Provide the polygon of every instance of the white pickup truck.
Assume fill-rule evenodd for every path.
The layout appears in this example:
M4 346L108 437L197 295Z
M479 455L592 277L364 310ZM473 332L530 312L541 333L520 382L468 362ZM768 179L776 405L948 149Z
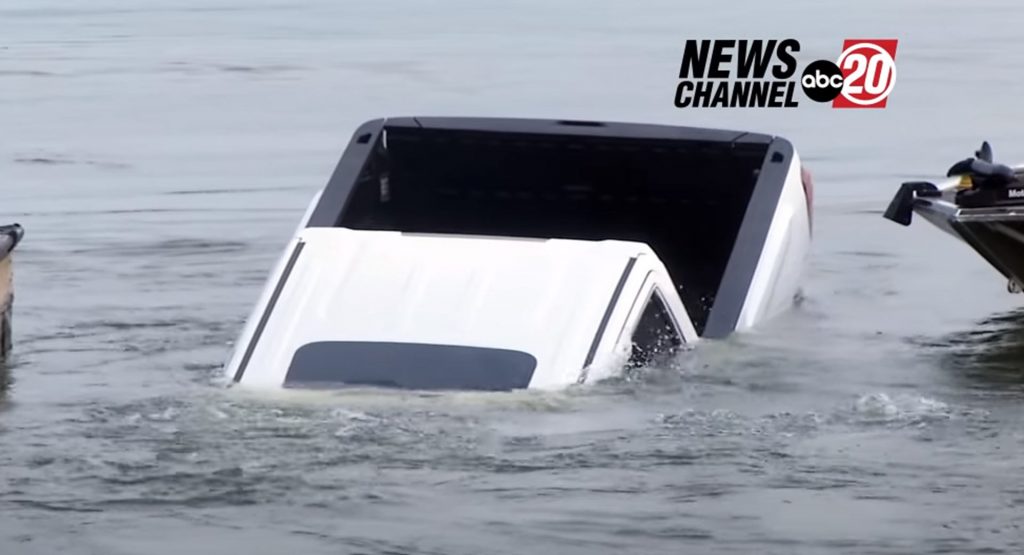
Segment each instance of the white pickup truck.
M266 286L237 343L225 375L234 382L253 387L325 387L367 385L421 389L510 390L524 388L559 388L614 376L630 365L649 365L702 337L722 337L770 317L791 306L810 241L810 182L790 144L782 138L747 133L650 125L536 120L448 118L400 118L367 122L356 132L328 185L316 196Z

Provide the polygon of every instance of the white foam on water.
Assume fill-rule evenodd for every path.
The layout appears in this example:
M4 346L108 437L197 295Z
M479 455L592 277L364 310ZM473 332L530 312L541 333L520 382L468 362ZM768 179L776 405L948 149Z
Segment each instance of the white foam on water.
M901 423L913 423L922 424L933 421L951 419L957 414L947 403L928 397L909 394L890 395L883 392L876 392L860 396L853 404L852 410L858 419L868 422Z

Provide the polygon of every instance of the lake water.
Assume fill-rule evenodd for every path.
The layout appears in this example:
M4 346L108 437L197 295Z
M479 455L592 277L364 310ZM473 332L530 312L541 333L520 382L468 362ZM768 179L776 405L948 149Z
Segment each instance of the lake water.
M1000 159L1024 160L1024 134L1019 132L1024 94L1024 4L1006 1L692 2L477 1L181 0L124 1L3 0L0 17L0 222L20 221L28 232L17 254L16 344L11 386L0 406L0 552L5 554L552 553L1024 553L1024 309L1000 276L971 251L925 224L902 229L879 216L900 181L937 175L988 138ZM793 141L817 180L815 242L801 306L762 329L685 353L674 370L651 370L639 379L560 393L484 395L373 393L259 395L223 387L219 366L296 223L360 121L387 115L486 115L619 120L734 128L780 134ZM802 61L837 57L844 38L898 37L898 83L885 110L837 110L808 102L793 110L678 110L671 104L685 38L799 38Z

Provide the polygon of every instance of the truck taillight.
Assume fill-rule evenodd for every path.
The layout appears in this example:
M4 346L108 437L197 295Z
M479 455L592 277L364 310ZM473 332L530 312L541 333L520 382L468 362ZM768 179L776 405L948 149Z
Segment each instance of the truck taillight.
M805 166L801 166L801 179L803 188L805 193L805 197L808 213L808 217L809 225L813 225L813 203L814 187L812 174Z

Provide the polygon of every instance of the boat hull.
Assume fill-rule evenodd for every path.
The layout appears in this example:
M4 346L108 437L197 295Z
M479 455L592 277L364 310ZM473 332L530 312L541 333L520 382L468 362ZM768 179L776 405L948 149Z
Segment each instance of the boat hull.
M902 183L883 214L885 218L904 226L910 226L915 213L940 229L964 241L1008 280L1007 290L1013 293L1024 292L1024 166L1010 166L994 163L992 147L985 141L972 157L957 162L947 171L947 179L941 182L913 181Z
M986 207L964 207L957 205L955 200L956 188L953 183L947 183L925 196L916 196L907 200L914 214L923 218L940 229L965 242L1008 280L1010 289L1015 292L1024 290L1024 204L1018 205ZM908 220L899 223L909 224Z
M0 260L0 358L5 358L10 351L12 346L12 324L11 326L13 300L12 267L11 257L7 256L2 260Z
M0 226L0 360L5 359L11 350L13 342L12 318L14 295L13 272L13 250L22 237L22 228L16 224L7 226Z

